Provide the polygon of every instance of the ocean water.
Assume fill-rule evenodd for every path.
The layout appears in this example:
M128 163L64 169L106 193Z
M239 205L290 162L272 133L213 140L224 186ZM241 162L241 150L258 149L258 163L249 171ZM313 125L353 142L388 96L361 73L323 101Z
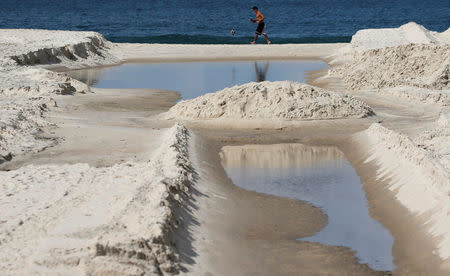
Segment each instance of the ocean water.
M237 44L248 43L252 38L256 26L248 20L255 15L251 10L251 6L258 5L266 17L267 29L273 43L319 43L348 42L357 30L365 28L397 27L412 20L432 30L444 32L450 25L450 1L446 0L278 0L260 0L256 1L238 0L107 0L0 0L0 28L28 28L74 30L88 30L97 31L105 35L109 40L117 42L164 43L214 43ZM231 28L237 31L235 37L230 34Z

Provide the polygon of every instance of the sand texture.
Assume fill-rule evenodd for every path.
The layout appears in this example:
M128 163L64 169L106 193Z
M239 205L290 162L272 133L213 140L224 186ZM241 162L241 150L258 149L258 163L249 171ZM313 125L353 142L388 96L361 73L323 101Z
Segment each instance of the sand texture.
M107 50L110 44L100 33L90 32L58 31L41 30L19 29L5 29L0 31L0 47L1 51L0 62L1 67L21 65L48 64L61 63L65 66L69 66L73 63L77 68L82 63L89 66L105 64L108 59L110 64L117 62L116 58L109 54Z
M238 60L271 59L322 59L347 44L341 43L319 44L285 44L259 45L222 45L218 44L204 45L180 44L130 44L125 43L121 44L113 44L109 51L113 55L121 60L136 61L140 62L145 61L200 61Z
M418 24L412 22L396 28L359 30L353 37L350 44L337 50L332 57L331 63L337 65L329 71L329 76L340 78L349 90L357 91L375 89L381 94L390 96L395 99L412 103L448 105L450 82L450 29L441 33L430 31Z
M370 107L350 96L339 94L316 87L294 82L266 82L257 83L250 83L225 89L215 93L210 93L191 100L182 101L170 109L166 114L166 118L180 118L203 119L221 118L268 119L327 119L346 118L353 117L360 118L368 116L373 113Z
M349 89L356 90L374 88L381 88L401 86L402 85L441 90L450 88L450 44L441 45L427 44L410 44L398 46L369 50L362 52L354 52L351 61L332 70L331 74L340 77L346 84Z
M163 142L150 158L148 162L138 163L128 162L104 168L94 168L86 164L27 166L8 172L0 172L0 199L1 209L10 211L2 213L2 226L0 230L0 266L4 275L53 275L57 274L132 275L150 275L178 272L178 256L173 247L172 232L182 224L174 210L183 206L186 198L190 197L190 189L193 179L193 170L188 159L189 133L182 125L175 125L161 137Z
M378 124L373 124L369 129L360 134L356 134L356 140L366 139L369 156L365 162L375 161L380 168L377 173L379 179L389 179L390 185L389 189L395 193L397 199L417 216L427 216L425 225L428 230L438 241L439 245L435 254L439 254L444 259L450 258L450 219L448 215L450 211L450 201L448 200L450 191L450 176L448 168L446 168L429 152L419 147L408 137L386 128ZM440 141L429 141L433 144Z
M418 146L426 150L434 158L445 168L447 172L450 172L450 113L442 113L439 118L439 119L434 122L429 130L427 130L421 133L416 137L413 140Z
M49 65L56 64L60 66L80 68L80 67L114 63L118 60L107 52L108 43L100 34L92 32L78 32L31 30L0 30L0 159L0 164L16 155L28 152L36 152L54 144L54 140L38 139L44 127L52 125L44 117L45 112L57 106L53 98L56 95L71 95L77 93L85 93L89 91L89 86L64 75L31 65Z
M384 88L377 91L381 94L394 97L405 100L409 102L421 104L436 104L444 106L450 106L450 89L440 90L435 90L423 88L414 87L410 86L398 86L391 88Z
M357 31L355 35L352 36L351 45L353 49L360 51L371 49L390 47L411 44L446 44L450 43L450 28L441 33L428 30L421 25L414 22L411 22L396 28L366 29Z

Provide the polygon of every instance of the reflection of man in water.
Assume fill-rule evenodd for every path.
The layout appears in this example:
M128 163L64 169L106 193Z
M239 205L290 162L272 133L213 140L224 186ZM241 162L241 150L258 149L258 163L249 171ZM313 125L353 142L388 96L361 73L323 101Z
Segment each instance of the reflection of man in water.
M265 62L265 64L264 68L259 68L261 67L257 64L259 63L255 61L254 63L257 80L259 82L265 81L266 79L267 72L269 68L269 62Z

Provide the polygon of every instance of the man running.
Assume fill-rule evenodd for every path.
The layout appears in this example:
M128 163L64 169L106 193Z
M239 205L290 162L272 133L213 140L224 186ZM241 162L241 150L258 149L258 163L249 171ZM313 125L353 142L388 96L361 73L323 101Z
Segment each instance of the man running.
M255 44L257 39L259 35L263 34L267 42L267 44L271 44L271 42L268 37L266 33L264 20L265 18L265 16L257 9L259 8L255 6L254 5L253 10L256 14L256 20L254 19L249 19L254 23L258 23L257 29L256 29L254 41L251 42L251 44Z

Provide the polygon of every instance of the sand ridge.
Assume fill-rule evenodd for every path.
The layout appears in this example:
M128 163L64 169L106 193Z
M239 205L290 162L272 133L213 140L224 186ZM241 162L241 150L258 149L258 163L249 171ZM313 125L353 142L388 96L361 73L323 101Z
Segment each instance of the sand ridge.
M101 34L94 32L61 31L45 30L18 29L2 29L0 32L0 48L1 50L0 63L1 68L13 68L19 65L52 64L58 63L66 66L79 68L82 64L91 66L117 63L119 61L113 55L109 54L108 50L112 45Z
M357 134L353 138L356 144L363 144L368 155L364 163L375 162L379 167L376 174L380 180L386 180L390 183L389 188L395 195L396 199L418 217L426 217L425 227L436 240L437 248L432 254L439 255L444 261L450 257L450 241L449 236L450 222L448 214L450 210L449 198L450 186L450 177L449 170L442 164L428 151L421 148L407 136L386 128L379 124L374 124L366 130Z
M162 138L163 142L150 158L148 162L138 163L128 162L104 168L93 168L86 164L60 165L26 166L14 171L0 172L0 179L2 192L0 196L1 210L11 210L2 215L0 258L3 273L10 275L23 274L45 275L62 273L89 274L155 274L176 273L179 269L177 252L173 245L173 232L183 223L175 214L176 208L182 208L190 194L190 187L193 183L193 169L188 158L189 134L188 130L179 124L166 131Z

